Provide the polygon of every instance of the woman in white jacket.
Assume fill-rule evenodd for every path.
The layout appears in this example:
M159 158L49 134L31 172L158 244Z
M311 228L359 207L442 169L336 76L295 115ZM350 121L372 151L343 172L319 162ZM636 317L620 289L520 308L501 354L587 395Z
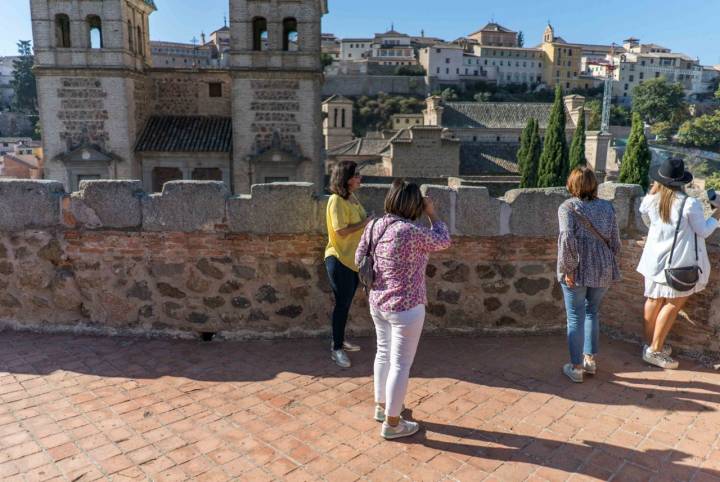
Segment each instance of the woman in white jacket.
M637 270L645 277L645 336L647 343L643 348L643 358L646 362L663 368L676 369L679 363L670 357L672 350L664 341L690 296L705 289L708 283L711 269L705 241L717 228L720 211L715 211L714 218L706 219L702 204L696 199L687 197L683 188L693 180L692 174L685 170L684 162L680 159L669 159L658 168L652 170L650 176L655 182L650 193L642 202L640 212L648 217L651 223L642 257ZM665 269L698 265L701 271L698 283L688 291L679 291L668 285ZM679 220L680 226L670 267L669 262Z

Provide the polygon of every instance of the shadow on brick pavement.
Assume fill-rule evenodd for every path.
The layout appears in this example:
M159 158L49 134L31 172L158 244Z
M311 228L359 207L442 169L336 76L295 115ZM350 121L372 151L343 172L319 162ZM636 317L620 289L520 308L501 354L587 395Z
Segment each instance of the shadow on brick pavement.
M4 332L0 360L0 480L94 480L98 479L181 480L442 480L720 480L720 375L684 360L680 371L661 371L641 363L638 347L604 339L599 374L580 386L566 382L559 370L567 358L564 337L496 338L423 338L413 372L405 415L420 421L424 428L417 436L395 443L380 440L378 424L371 419L373 339L359 340L365 350L353 356L354 368L344 371L331 364L325 339L260 342L209 342L84 337Z

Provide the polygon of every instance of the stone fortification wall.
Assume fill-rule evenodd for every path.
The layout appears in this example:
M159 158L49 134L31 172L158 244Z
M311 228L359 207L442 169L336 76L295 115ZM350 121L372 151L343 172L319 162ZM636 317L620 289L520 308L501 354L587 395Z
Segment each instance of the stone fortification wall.
M373 75L357 74L326 76L322 89L323 96L339 95L350 96L373 96L382 93L397 95L426 95L430 93L430 89L425 78L420 76Z
M251 195L231 197L221 182L175 182L167 184L162 194L146 195L137 181L93 181L83 183L81 191L67 195L59 183L47 181L0 181L0 319L6 327L49 330L67 329L125 333L158 333L193 336L200 332L218 332L229 337L269 337L326 334L332 299L322 261L325 239L324 213L327 199L314 197L312 184L254 185ZM490 197L486 187L423 186L425 193L433 197L455 236L452 249L432 256L428 271L428 332L526 333L564 330L565 322L560 289L555 280L557 208L568 196L563 189L510 191L502 200ZM612 289L606 304L605 323L627 338L641 331L642 284L633 272L640 250L645 226L635 213L642 193L637 186L603 184L601 195L614 203L625 242L622 263L625 281ZM714 274L714 285L692 303L673 340L679 348L720 353L716 332L720 322L718 274ZM359 292L352 312L351 329L362 334L372 332L365 295ZM359 196L369 211L381 212L387 185L364 186ZM715 266L720 259L720 238L714 237L711 249Z

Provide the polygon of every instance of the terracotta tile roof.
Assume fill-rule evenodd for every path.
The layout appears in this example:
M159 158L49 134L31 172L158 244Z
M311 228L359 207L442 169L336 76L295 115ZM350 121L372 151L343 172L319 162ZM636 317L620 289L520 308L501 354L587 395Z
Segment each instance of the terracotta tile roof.
M519 145L516 143L462 143L460 149L460 175L484 175L519 174L519 170L516 156Z
M5 162L11 161L27 166L27 167L36 169L39 167L37 158L31 155L24 155L8 154L4 155Z
M443 113L442 122L443 127L454 128L518 129L523 129L530 118L538 119L541 128L546 128L552 108L552 103L513 103L509 102L491 103L469 102L447 102ZM572 122L568 115L568 126L572 126Z
M232 119L228 117L180 116L153 116L148 121L136 145L136 151L171 152L232 152Z
M329 150L327 154L333 156L344 155L371 156L380 156L389 143L389 139L371 138L357 138Z

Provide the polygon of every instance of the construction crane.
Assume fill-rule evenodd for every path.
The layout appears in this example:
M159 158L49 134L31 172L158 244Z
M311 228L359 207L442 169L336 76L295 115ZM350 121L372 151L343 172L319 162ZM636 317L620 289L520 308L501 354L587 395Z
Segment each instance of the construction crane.
M600 129L601 133L609 133L610 119L612 104L613 83L614 79L614 72L617 68L614 60L616 44L612 43L608 62L598 61L592 61L588 62L589 65L593 65L601 67L605 70L604 91L602 107L601 122Z

